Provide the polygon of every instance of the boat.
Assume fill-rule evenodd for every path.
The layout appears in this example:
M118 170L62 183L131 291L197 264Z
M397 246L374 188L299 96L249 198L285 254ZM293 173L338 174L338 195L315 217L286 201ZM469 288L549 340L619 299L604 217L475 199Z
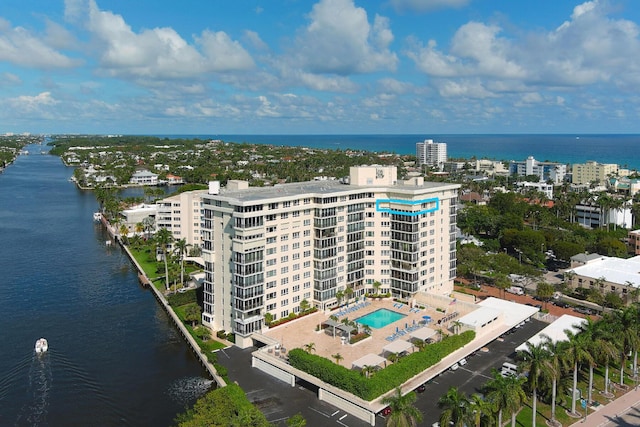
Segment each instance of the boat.
M99 212L94 212L93 214L93 218L94 222L100 222L102 218L102 214Z
M41 338L36 341L35 346L35 352L38 353L43 353L47 351L48 349L48 343L46 339L45 338Z

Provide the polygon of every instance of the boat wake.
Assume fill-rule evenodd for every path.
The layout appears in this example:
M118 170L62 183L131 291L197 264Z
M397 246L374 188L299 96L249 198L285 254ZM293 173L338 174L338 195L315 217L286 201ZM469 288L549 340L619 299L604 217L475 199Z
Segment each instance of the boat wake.
M16 425L26 424L32 426L47 424L46 420L49 406L49 397L53 384L53 378L49 354L48 353L34 354L28 371L28 384L27 389L28 401L21 407L16 420Z
M201 377L187 377L175 381L169 388L168 393L174 401L178 402L181 406L188 406L193 404L197 399L201 397L210 390L214 382L213 380L208 379Z

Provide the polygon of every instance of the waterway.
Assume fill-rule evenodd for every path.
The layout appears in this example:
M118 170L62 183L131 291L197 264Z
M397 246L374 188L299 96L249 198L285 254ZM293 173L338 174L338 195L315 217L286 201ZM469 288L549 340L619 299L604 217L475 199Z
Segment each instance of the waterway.
M116 245L107 245L108 235L91 220L97 205L93 193L80 191L69 181L74 171L64 166L58 157L38 154L20 157L0 175L0 388L0 426L170 426L177 415L209 389L211 381L151 293L139 286L136 273L126 255ZM34 353L34 343L40 336L48 339L49 351L41 356ZM39 153L44 146L25 147L32 153Z

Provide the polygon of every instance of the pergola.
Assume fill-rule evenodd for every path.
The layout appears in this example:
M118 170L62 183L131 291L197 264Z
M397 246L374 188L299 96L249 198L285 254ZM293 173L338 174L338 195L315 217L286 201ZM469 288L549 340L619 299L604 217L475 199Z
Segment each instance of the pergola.
M343 332L347 334L349 340L350 338L351 332L352 332L357 329L356 328L352 326L343 324L343 323L334 320L330 318L322 322L322 325L325 325L332 328L332 336L335 337L336 329L336 328Z
M400 354L407 351L413 347L413 344L407 341L401 340L397 340L383 347L383 352L387 352L396 354Z
M352 363L352 368L357 369L361 369L367 366L374 366L378 367L382 365L386 366L386 359L373 353L370 353L353 362Z
M411 333L410 335L412 338L424 341L430 338L436 334L435 330L427 327L423 327L421 328L416 330L412 332Z

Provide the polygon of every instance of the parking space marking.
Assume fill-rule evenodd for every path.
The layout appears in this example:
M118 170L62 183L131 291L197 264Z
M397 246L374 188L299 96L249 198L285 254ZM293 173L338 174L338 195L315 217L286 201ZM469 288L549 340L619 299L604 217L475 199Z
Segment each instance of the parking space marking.
M310 406L309 409L310 409L315 412L324 416L327 418L331 418L331 416L325 413Z
M339 419L340 421L347 417L349 415L346 414L344 415L340 418Z

